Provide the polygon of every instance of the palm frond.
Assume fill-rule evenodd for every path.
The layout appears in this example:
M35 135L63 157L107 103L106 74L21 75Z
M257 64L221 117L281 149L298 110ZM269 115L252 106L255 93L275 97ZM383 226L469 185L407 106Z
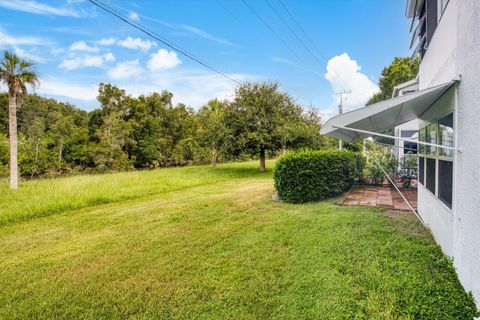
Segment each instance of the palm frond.
M4 61L7 67L14 69L14 67L18 65L20 63L20 59L17 55L10 51L6 50L5 49L4 56Z
M29 70L23 72L19 75L19 79L21 79L21 82L25 84L28 84L34 87L38 86L39 82L39 80L37 74L33 71Z
M31 68L34 64L34 62L27 60L21 60L19 64L19 70L25 70Z
M4 50L3 58L0 62L0 81L5 82L7 85L10 94L15 96L20 99L20 96L27 93L27 85L30 85L34 87L38 86L39 82L38 76L33 69L34 63L28 60L23 60L18 56L10 51Z

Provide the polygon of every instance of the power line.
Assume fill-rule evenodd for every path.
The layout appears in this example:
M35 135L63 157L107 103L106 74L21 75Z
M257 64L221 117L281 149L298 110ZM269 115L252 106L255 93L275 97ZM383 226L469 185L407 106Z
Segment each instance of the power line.
M300 24L294 17L282 1L283 0L278 0L278 1L289 16L292 20L302 32L309 41L311 44L319 54L320 55L326 60L324 61L328 61L328 60L318 48L313 41L308 35L305 30L304 30Z
M216 0L216 1L222 9L234 18L237 22L242 23L242 21L230 10L219 0Z
M267 4L272 10L276 15L284 24L301 44L312 56L320 65L321 63L321 62L318 58L304 42L298 35L296 31L292 28L291 29L290 25L280 14L272 5L269 0L264 0Z
M278 40L282 42L282 43L299 61L303 63L302 59L298 56L288 43L281 37L278 34L266 21L266 20L261 17L245 0L241 0L246 7L260 20Z
M204 60L198 57L177 45L164 38L153 31L127 17L124 16L111 7L98 0L89 0L92 4L113 15L124 22L146 34L152 38L164 44L170 48L178 52L188 58L211 70L232 81L238 84L242 84L238 80L223 72L210 64Z
M253 38L256 36L253 32L250 25L245 24L244 21L243 21L236 16L238 15L236 15L221 2L221 0L216 0L217 4L227 13L237 22L244 27L244 30L247 30Z

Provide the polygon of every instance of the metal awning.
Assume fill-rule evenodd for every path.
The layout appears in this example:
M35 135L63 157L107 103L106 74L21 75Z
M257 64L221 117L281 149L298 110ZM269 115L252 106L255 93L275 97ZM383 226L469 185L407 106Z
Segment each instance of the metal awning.
M321 129L321 133L338 139L351 142L364 139L372 135L371 133L381 133L402 124L421 117L424 112L436 101L455 83L460 80L455 80L450 82L412 93L397 97L377 103L349 112L333 117L327 121Z

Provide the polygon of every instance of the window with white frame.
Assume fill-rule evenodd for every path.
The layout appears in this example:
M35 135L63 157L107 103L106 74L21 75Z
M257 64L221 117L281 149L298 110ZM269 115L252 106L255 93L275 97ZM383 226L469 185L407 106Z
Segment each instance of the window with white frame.
M446 205L450 208L452 207L453 181L453 150L439 147L420 145L419 152L419 183L435 195ZM420 142L421 141L453 148L454 143L453 112L449 114L434 121L428 123L420 130L419 135Z

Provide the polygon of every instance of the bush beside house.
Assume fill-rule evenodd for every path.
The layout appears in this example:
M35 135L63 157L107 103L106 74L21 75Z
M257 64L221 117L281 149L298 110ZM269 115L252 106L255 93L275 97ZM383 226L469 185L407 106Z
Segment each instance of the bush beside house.
M280 199L288 202L299 203L320 200L340 194L349 188L362 171L363 159L356 153L349 151L307 151L309 150L289 153L277 161L274 173L274 184Z

